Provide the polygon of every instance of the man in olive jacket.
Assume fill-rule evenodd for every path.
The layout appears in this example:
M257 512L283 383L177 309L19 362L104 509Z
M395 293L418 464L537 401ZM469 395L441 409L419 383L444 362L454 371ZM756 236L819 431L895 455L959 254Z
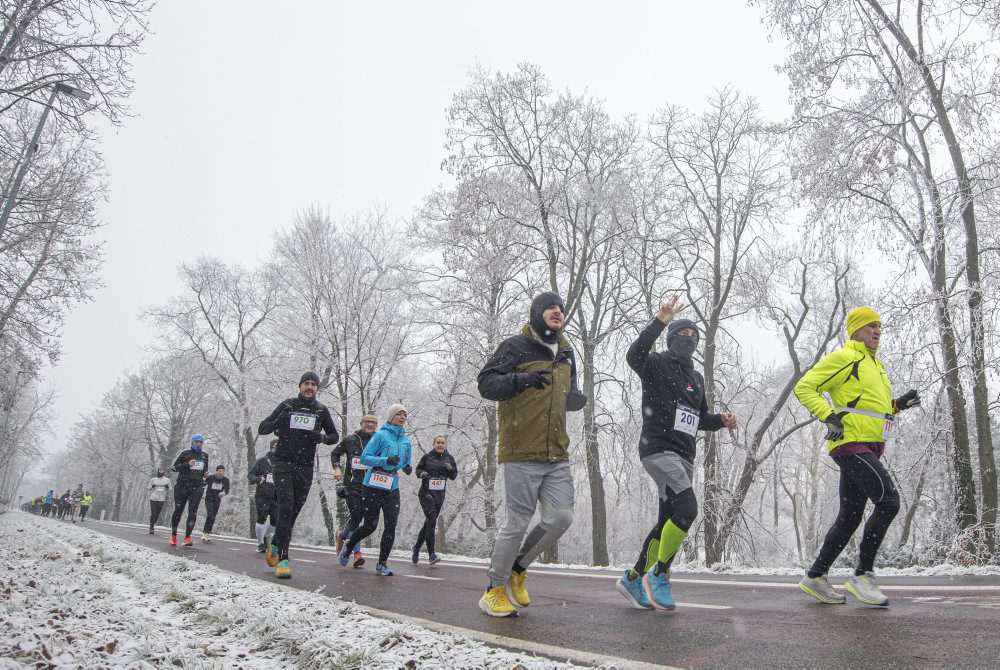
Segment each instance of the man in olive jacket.
M498 401L499 446L498 461L504 472L506 519L496 538L489 573L489 586L478 604L487 615L499 617L517 617L517 610L531 604L525 585L527 567L543 552L555 544L573 522L574 489L568 453L569 439L566 429L566 411L580 411L588 400L578 389L573 351L561 333L564 322L564 303L559 295L546 291L532 301L528 322L520 333L502 342L478 375L478 390L485 399ZM525 533L539 501L541 505L540 523L525 537Z

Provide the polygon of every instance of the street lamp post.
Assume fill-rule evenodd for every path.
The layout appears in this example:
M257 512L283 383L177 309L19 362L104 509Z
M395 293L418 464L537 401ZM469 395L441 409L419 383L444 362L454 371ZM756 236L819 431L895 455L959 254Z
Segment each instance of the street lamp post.
M23 161L19 168L6 198L0 219L0 236L2 236L6 228L9 217L13 209L18 191L34 154L37 149L40 136L48 115L54 103L57 94L64 93L85 101L92 97L90 93L63 83L55 83L27 149Z

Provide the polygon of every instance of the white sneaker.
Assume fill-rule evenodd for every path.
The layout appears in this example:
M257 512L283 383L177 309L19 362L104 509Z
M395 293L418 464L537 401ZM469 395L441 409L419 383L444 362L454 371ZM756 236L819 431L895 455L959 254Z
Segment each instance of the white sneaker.
M211 542L210 536L209 533L205 533L203 532L201 540L203 542Z
M825 575L813 578L807 576L806 576L799 582L798 586L803 592L824 603L829 604L842 604L846 602L846 597L836 592Z
M879 607L889 607L889 600L879 588L875 580L874 572L867 572L863 575L851 577L844 585L844 588L858 600L864 604Z

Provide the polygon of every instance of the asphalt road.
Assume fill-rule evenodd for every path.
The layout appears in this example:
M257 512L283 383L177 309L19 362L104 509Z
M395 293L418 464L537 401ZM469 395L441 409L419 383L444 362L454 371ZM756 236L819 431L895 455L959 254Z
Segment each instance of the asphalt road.
M892 602L889 609L868 608L848 597L848 605L821 605L800 592L793 577L673 576L677 611L670 613L632 609L613 588L618 574L600 570L557 571L531 568L527 584L533 603L516 619L495 619L482 614L476 605L486 585L485 565L445 560L434 567L395 558L390 559L393 577L377 577L373 571L375 559L366 552L367 564L362 570L338 565L332 549L292 547L293 578L283 585L355 601L362 605L494 635L656 664L698 668L990 668L1000 666L1000 577L923 578L880 578L880 583ZM251 540L216 538L208 545L197 540L194 548L170 549L163 527L154 536L138 525L88 521L87 528L263 580L278 582Z

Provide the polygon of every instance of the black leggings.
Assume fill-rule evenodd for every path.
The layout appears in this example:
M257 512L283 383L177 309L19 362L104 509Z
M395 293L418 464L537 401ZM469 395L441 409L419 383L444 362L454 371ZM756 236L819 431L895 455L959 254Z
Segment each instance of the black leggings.
M301 464L276 461L273 465L273 472L277 509L275 529L273 544L278 548L280 560L288 559L288 550L291 540L293 527L298 516L307 499L313 479L313 464Z
M150 517L149 525L152 530L159 517L165 501L150 500Z
M668 485L664 490L665 499L660 497L657 522L644 540L640 553L633 568L635 572L641 574L645 572L647 563L652 562L650 558L655 560L658 553L654 551L652 556L648 556L651 543L660 541L663 528L667 521L671 521L681 530L687 532L690 528L698 514L697 500L693 488L688 488L678 494L673 492ZM668 568L672 563L674 556L670 556L667 562Z
M349 520L345 527L345 532L349 534L353 532L362 525L364 518L364 510L363 493L361 489L349 488L345 488L343 496L349 512Z
M87 514L89 509L89 505L81 505L80 508L80 513L79 518L81 522L83 521Z
M180 520L187 505L187 511L185 537L190 537L195 525L198 511L204 491L204 486L202 482L191 483L179 480L175 486L174 493L174 510L171 520L172 535L176 535Z
M206 513L206 518L203 530L204 533L211 533L214 527L214 523L221 504L221 497L218 495L205 495Z
M833 457L841 472L839 490L840 508L837 518L827 534L822 547L807 575L814 577L825 575L843 550L862 521L867 500L872 500L875 508L866 523L860 545L858 566L854 574L859 575L872 571L877 552L892 521L898 512L900 505L898 493L888 473L874 454L868 453Z
M276 519L277 505L275 500L262 495L258 495L254 497L258 524L262 524L269 523L276 528Z
M418 535L414 548L417 552L426 541L428 555L434 555L435 548L436 523L445 499L445 492L427 492L419 494L418 499L425 516L425 522Z
M364 523L352 533L350 540L352 545L350 553L357 551L361 541L373 533L377 529L379 513L383 514L384 526L380 546L379 563L385 564L394 545L396 527L400 506L400 496L398 490L389 491L363 486Z

